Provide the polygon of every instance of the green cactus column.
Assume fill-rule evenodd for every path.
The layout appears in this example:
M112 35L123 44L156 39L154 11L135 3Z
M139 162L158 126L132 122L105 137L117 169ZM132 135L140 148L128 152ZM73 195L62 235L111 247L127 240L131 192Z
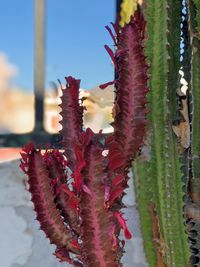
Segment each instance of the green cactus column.
M191 261L192 266L200 266L200 0L194 0L192 1L188 1L188 21L190 36L191 49L192 53L191 64L191 92L192 100L191 107L192 105L191 120L192 118L191 125L192 132L191 135L191 142L190 165L191 167L188 179L189 180L188 187L188 195L189 203L186 209L186 217L188 225L188 230L191 250L192 254Z
M141 155L133 165L133 169L135 178L138 206L140 214L142 231L147 259L150 267L174 266L179 267L185 267L188 265L189 251L184 225L183 214L183 198L181 165L179 161L179 157L177 141L172 129L172 125L178 109L178 104L176 98L180 65L179 61L180 55L180 33L181 1L163 0L148 0L146 8L147 30L146 53L150 66L149 75L150 77L149 110L150 108L148 136L146 141L146 145L143 149Z

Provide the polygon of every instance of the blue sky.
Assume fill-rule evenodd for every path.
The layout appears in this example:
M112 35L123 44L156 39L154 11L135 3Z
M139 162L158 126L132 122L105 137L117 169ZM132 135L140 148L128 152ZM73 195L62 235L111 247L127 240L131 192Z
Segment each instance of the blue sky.
M58 78L64 81L64 76L71 75L81 79L81 87L89 89L99 84L113 79L113 67L109 58L104 48L104 44L108 44L112 46L112 41L104 26L114 21L115 11L115 0L103 0L99 1L87 0L46 0L46 4L47 10L46 15L46 84L48 88L50 81L57 81ZM34 28L33 18L34 14L34 0L5 0L7 1L0 0L0 52L6 53L10 62L17 65L19 73L14 81L17 86L29 90L33 90L33 46L34 38L33 34Z

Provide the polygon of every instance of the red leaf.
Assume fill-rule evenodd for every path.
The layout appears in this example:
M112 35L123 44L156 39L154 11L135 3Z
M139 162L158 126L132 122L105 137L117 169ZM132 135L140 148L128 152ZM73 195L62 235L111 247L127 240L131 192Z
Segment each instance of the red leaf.
M117 69L117 65L114 53L111 48L107 45L104 45L105 48L107 52L111 58L112 61L116 69Z
M26 164L21 161L20 165L19 166L24 173L27 174L27 168Z
M110 27L109 26L105 26L105 27L109 33L115 45L117 45L117 42L115 37Z
M20 154L24 162L25 161L26 162L28 158L28 157L27 153L20 152Z
M109 154L109 165L112 170L116 170L118 168L122 167L124 165L124 161L123 156L122 154L112 153L114 154L110 156Z
M124 179L124 176L122 175L117 175L117 177L116 175L112 181L112 188L114 188L122 183Z
M22 150L27 154L31 153L35 148L34 143L32 142L30 142L26 144Z
M83 264L82 263L75 260L70 257L69 252L70 251L68 251L64 248L60 248L56 249L56 250L54 254L61 262L66 262L73 265L75 267L83 267Z
M112 205L117 198L121 197L124 191L124 188L123 187L119 187L115 189L111 192L111 193L109 201L110 205L111 207Z
M128 229L126 222L122 216L122 214L118 212L114 212L114 214L118 220L119 224L120 224L124 231L125 236L127 239L131 239L132 237L132 235Z
M83 131L82 138L82 145L87 146L88 146L91 141L93 140L95 135L93 131L89 128L88 127L84 133Z
M82 177L78 169L75 169L75 170L72 175L72 176L74 180L74 181L73 185L75 189L79 192L82 184Z
M71 245L79 250L80 250L80 246L76 240L72 240L71 243Z
M109 86L109 85L113 85L115 82L116 81L112 81L99 85L99 88L103 90Z

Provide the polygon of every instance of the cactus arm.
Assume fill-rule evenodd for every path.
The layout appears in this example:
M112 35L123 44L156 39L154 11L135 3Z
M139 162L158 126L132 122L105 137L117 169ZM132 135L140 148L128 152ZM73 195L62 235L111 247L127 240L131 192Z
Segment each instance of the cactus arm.
M129 24L122 28L117 38L118 44L115 54L115 61L117 64L117 78L115 82L116 88L116 97L114 105L115 115L112 125L114 129L114 134L113 141L110 145L109 152L109 158L111 169L117 169L119 166L130 167L130 162L137 154L142 144L144 138L145 132L147 108L146 107L146 95L148 91L147 84L147 80L148 78L146 73L147 67L143 50L143 46L145 23L142 13L138 10L132 18ZM115 163L118 159L118 164Z
M62 127L60 133L62 136L62 144L68 161L68 165L71 169L72 171L75 169L76 165L76 157L74 147L74 145L79 143L80 139L80 134L82 133L83 121L83 106L81 106L79 96L80 80L77 80L69 76L70 77L66 77L66 79L67 85L65 89L62 89L62 95L61 99L62 103L61 102L60 106L62 110L60 114L62 117L61 123Z
M158 253L159 247L154 245L148 237L153 230L152 220L149 217L149 201L151 200L155 205L160 223L160 229L165 245L165 252L162 256L166 266L186 266L188 258L188 248L184 231L183 217L182 215L183 203L182 199L183 195L182 190L180 164L177 149L172 131L172 118L174 118L177 107L176 102L176 88L178 75L179 61L179 52L174 50L178 40L169 34L175 31L174 34L180 32L178 19L181 9L180 3L173 3L170 1L161 1L153 0L148 2L146 13L148 38L146 44L146 53L150 62L150 82L149 107L151 112L148 118L150 123L149 132L149 139L147 142L146 149L150 150L150 158L145 159L141 157L134 165L138 199L142 228L144 235L146 253L150 266L154 267L159 262ZM145 185L147 180L150 186Z
M69 178L67 177L68 173L66 172L67 168L67 162L64 157L62 153L55 149L55 150L51 151L47 151L44 155L45 160L49 174L50 178L54 180L52 182L54 186L55 197L54 201L57 207L60 211L61 215L63 218L65 223L72 229L74 233L78 234L80 230L78 209L79 198L76 196L75 192L70 190L68 186L68 182Z
M82 220L81 231L81 237L83 241L83 256L86 260L87 267L99 266L100 267L116 267L121 266L119 261L121 257L122 253L121 249L118 243L119 225L112 211L109 210L103 205L104 201L106 173L105 170L105 159L102 154L102 150L99 145L92 142L87 148L85 153L86 163L86 168L83 174L84 178L84 182L88 189L88 193L83 191L80 203L80 207Z
M55 244L57 246L57 250L64 249L67 256L70 251L76 254L80 253L78 246L73 244L78 244L78 241L71 230L66 228L54 201L55 196L54 195L53 188L51 182L52 181L49 174L46 163L43 156L40 151L36 150L34 147L30 147L30 149L25 148L23 154L22 152L23 158L21 164L26 171L29 178L28 181L30 187L29 191L30 191L32 197L32 201L37 215L37 218L40 223L41 228L49 239L51 243Z

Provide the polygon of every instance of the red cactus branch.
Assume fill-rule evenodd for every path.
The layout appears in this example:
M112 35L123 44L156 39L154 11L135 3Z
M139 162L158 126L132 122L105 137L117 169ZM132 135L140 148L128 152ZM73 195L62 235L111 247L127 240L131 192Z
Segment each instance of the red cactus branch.
M103 150L97 142L95 145L94 140L87 148L85 153L86 163L86 167L84 171L84 181L90 193L83 192L81 197L80 206L82 222L81 229L81 238L83 242L83 253L88 267L92 267L96 266L103 267L116 267L121 266L119 260L122 254L122 250L119 245L118 238L119 230L120 226L112 211L110 211L103 205L104 201L105 183L107 176L105 169L105 159L102 154Z
M63 217L65 223L77 234L79 233L79 223L78 204L79 200L78 198L73 191L70 190L67 183L69 182L67 176L66 169L67 163L62 153L55 149L55 150L51 151L47 151L44 155L45 161L47 165L47 170L48 168L50 178L54 179L53 180L54 189L55 193L55 197L54 201L61 214Z
M110 149L110 153L119 154L123 155L123 159L128 166L139 150L143 142L145 130L147 110L145 106L147 102L146 95L148 91L147 86L147 66L146 64L142 45L144 24L145 23L142 16L138 16L136 12L136 17L132 18L131 23L124 27L121 31L118 37L118 47L116 52L125 50L125 53L121 53L117 56L118 68L118 78L116 82L117 97L115 102L115 106L118 111L115 116L115 119L113 124L114 130L114 142ZM111 162L114 155L110 156ZM114 151L117 149L118 152Z
M137 11L130 23L120 30L113 25L116 32L116 39L110 28L106 27L117 46L115 54L109 47L105 46L116 67L117 78L114 82L116 87L116 97L114 105L114 134L103 141L101 133L97 136L88 128L85 133L82 129L83 123L82 117L83 111L79 98L79 89L80 81L70 77L66 77L67 85L62 91L61 103L62 128L60 132L63 137L62 142L64 150L64 155L57 150L47 151L43 156L40 150L36 150L33 145L27 145L22 152L21 168L28 175L31 195L41 227L51 242L57 246L55 254L59 259L79 267L121 267L120 259L123 253L124 241L118 240L121 228L126 238L132 238L120 210L123 206L122 199L127 183L127 173L131 161L135 156L143 142L146 122L146 95L148 91L147 86L147 68L143 51L143 44L145 23L141 12ZM67 167L71 168L71 175L68 179ZM103 154L105 148L109 150L108 157ZM100 86L104 88L111 83Z
M29 145L29 147L24 149L22 155L22 159L21 163L22 169L25 169L28 176L29 177L28 182L30 187L29 189L37 216L37 218L40 223L41 229L45 232L46 236L50 239L50 242L56 245L58 249L65 249L67 254L69 251L79 255L79 249L73 244L78 242L72 231L70 229L66 228L54 201L55 196L53 190L51 183L51 179L47 167L46 163L40 151L34 149L34 147Z
M115 53L115 62L117 62L117 78L115 82L116 90L116 97L114 105L114 121L112 125L114 128L114 134L113 141L110 146L110 151L109 155L110 167L115 170L120 167L126 168L130 166L130 163L136 155L142 145L145 133L146 119L147 110L146 107L147 100L146 99L146 95L148 91L147 82L148 79L147 74L147 67L143 50L145 22L142 13L138 10L132 18L129 24L122 28L117 35L117 49Z
M80 80L77 80L70 76L65 78L67 79L66 80L67 84L65 89L62 89L62 96L61 98L62 102L60 106L63 110L59 113L62 117L61 124L63 129L59 132L62 136L62 141L63 147L65 150L65 154L67 158L68 162L68 166L73 170L75 169L76 165L76 157L74 147L74 145L79 143L80 133L81 135L83 124L83 106L81 106L79 96Z

